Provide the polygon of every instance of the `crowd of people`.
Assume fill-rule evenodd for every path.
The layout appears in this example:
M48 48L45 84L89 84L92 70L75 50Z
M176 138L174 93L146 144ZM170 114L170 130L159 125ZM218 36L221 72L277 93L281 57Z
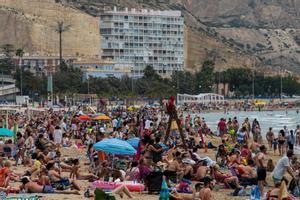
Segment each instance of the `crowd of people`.
M193 199L210 200L214 198L212 191L220 188L230 190L234 196L250 195L246 190L258 186L261 197L265 196L266 199L279 199L281 186L292 179L295 187L290 187L287 199L300 194L294 191L299 187L299 174L300 164L294 153L294 146L300 145L300 129L298 125L295 130L288 130L285 125L276 135L270 127L267 133L262 133L258 120L253 120L252 124L247 117L242 123L236 118L220 119L215 132L208 126L204 118L184 112L178 113L180 124L173 121L169 122L169 116L165 113L163 108L150 108L143 107L133 110L128 110L123 108L106 111L111 120L101 121L81 120L79 117L83 112L54 111L48 110L29 115L21 113L8 114L0 117L0 127L14 128L15 123L18 127L18 131L13 139L0 138L0 191L8 194L21 192L32 193L84 194L87 198L92 196L91 187L83 187L79 182L85 180L92 182L98 180L123 182L128 181L138 182L144 184L147 190L151 191L153 175L160 173L167 184L170 192L169 199ZM107 138L115 138L126 141L132 138L139 138L139 142L134 156L112 156L101 151L97 151L93 148L94 144ZM81 156L64 158L63 153L66 148L73 148L80 149L86 152L87 163ZM134 195L123 185L113 190L113 194L134 198ZM24 166L25 171L19 172L12 170L12 166ZM267 173L271 174L274 183L267 182ZM270 156L280 155L282 157L276 162ZM288 180L284 176L286 172L291 176ZM81 170L88 165L88 172ZM262 135L266 135L266 144ZM165 134L170 130L169 137ZM275 185L271 189L269 185ZM183 132L178 131L182 128Z

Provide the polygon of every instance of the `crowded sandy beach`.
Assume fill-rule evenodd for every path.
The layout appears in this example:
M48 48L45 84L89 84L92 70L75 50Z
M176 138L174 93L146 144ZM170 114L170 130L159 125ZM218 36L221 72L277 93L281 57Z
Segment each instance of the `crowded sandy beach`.
M199 199L203 200L224 199L299 199L299 174L300 164L298 159L300 146L300 129L298 125L291 127L284 126L276 133L270 126L266 133L262 133L260 121L256 119L250 121L248 117L241 120L229 113L227 118L220 118L214 127L208 126L205 118L198 114L178 111L174 103L174 99L170 98L165 104L160 106L122 107L107 110L102 113L90 113L78 107L76 111L64 110L42 109L30 111L29 108L13 112L7 109L2 113L0 122L1 146L1 154L0 185L2 199L142 199L173 199L182 200Z

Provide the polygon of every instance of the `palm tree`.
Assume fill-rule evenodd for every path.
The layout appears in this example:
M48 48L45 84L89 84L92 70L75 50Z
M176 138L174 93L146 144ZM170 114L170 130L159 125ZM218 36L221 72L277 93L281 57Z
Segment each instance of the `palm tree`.
M19 58L19 62L20 74L20 88L21 96L23 96L23 79L22 74L23 76L22 71L23 71L22 66L22 58L25 52L24 53L24 49L20 48L16 50L16 56L20 57Z
M71 25L65 25L63 21L57 21L57 25L55 30L59 35L59 52L60 66L61 66L63 61L62 48L62 34L70 29Z

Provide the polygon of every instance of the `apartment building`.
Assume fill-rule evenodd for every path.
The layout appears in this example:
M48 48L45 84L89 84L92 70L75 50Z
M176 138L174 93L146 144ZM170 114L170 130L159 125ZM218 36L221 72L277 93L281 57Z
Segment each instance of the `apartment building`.
M132 63L133 67L133 76L138 77L143 75L143 70L147 65L151 65L160 75L167 76L172 75L173 71L180 71L184 70L184 19L182 16L180 11L162 11L127 9L123 10L119 10L115 7L113 10L104 12L100 17L101 49L102 49L101 56L102 60L112 60L117 63Z

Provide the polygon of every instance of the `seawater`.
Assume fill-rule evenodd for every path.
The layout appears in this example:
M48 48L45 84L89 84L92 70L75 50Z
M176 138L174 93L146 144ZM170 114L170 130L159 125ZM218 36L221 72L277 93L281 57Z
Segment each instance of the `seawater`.
M246 118L248 117L252 126L252 122L255 118L259 121L262 135L265 136L269 128L272 127L275 134L277 137L278 132L286 125L289 130L291 129L295 130L296 126L300 124L300 114L293 110L287 111L263 111L259 112L257 111L251 112L237 111L226 113L222 112L218 112L200 113L190 114L192 117L199 116L204 118L208 126L211 130L216 131L218 122L219 122L220 118L225 118L227 119L237 117L240 127ZM184 112L184 116L188 115Z

